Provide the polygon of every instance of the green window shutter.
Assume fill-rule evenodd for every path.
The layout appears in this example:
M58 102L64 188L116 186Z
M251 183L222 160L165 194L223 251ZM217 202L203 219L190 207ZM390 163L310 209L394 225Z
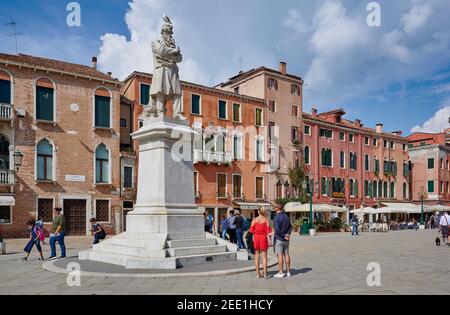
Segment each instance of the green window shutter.
M240 122L241 118L240 111L240 104L234 104L233 107L233 121Z
M257 108L256 111L256 126L262 126L262 110Z
M224 101L219 101L219 118L222 119L227 119L227 103Z
M11 85L10 81L2 80L0 80L0 103L11 104Z
M359 181L355 180L354 185L354 194L356 198L358 195L359 188L358 187L358 182Z
M428 158L428 169L434 169L435 161L434 163L434 158L430 158L429 160Z
M192 106L191 110L192 114L196 114L199 115L201 114L200 103L200 96L198 95L194 95L193 93L192 98Z
M50 121L54 121L54 90L49 88L41 87L36 87L36 119Z
M105 128L109 128L111 127L110 120L110 98L108 97L99 96L95 96L95 126L98 127Z
M141 84L140 87L140 104L145 106L149 105L150 101L150 85L145 84Z
M428 192L430 193L434 193L435 191L434 185L434 181L428 181Z

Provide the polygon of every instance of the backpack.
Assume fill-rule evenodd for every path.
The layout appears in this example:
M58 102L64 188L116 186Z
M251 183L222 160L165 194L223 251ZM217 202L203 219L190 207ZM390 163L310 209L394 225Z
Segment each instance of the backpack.
M98 233L99 237L99 239L105 239L107 234L106 233L103 227L99 224L98 225L98 226L101 230L102 231Z
M245 219L247 218L242 217L244 222L243 223L243 231L245 232L249 230L250 228L250 224L249 220Z

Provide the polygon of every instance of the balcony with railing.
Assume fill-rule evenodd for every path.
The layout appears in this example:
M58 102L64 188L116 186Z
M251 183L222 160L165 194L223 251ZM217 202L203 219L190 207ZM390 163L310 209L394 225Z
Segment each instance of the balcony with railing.
M194 150L194 164L201 163L199 162L218 164L231 164L233 159L232 154L227 152L214 152L210 151Z
M0 186L11 186L15 184L15 174L13 171L9 170L0 170Z
M8 121L13 119L13 106L9 104L1 103L0 104L0 120L8 120Z

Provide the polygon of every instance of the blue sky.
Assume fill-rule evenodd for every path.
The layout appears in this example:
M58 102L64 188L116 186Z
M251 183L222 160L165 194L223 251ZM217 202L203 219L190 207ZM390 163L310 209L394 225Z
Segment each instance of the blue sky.
M19 52L87 64L93 55L98 56L100 69L106 72L111 71L120 78L134 70L152 71L150 43L158 35L160 18L165 13L175 22L175 37L185 57L181 70L182 79L210 85L220 83L240 70L246 70L263 65L276 68L280 59L288 62L288 71L305 78L305 111L315 107L322 111L340 107L346 109L348 118L360 118L368 127L383 122L387 131L402 130L408 135L412 130L438 131L449 126L450 104L450 7L447 0L418 0L378 1L381 7L381 27L371 28L366 23L368 1L344 0L285 0L276 2L260 0L95 0L81 0L81 27L68 28L66 5L71 1L61 0L0 0L0 51L14 53L15 49L11 28L3 25L11 18L17 22L17 31L23 33L19 38Z

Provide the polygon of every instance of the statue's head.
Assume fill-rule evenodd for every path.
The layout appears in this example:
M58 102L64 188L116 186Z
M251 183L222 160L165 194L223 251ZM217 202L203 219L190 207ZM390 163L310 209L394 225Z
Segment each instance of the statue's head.
M176 46L175 41L173 37L173 25L170 19L165 15L164 14L163 19L164 23L161 30L162 38L164 42L167 46L175 48Z

